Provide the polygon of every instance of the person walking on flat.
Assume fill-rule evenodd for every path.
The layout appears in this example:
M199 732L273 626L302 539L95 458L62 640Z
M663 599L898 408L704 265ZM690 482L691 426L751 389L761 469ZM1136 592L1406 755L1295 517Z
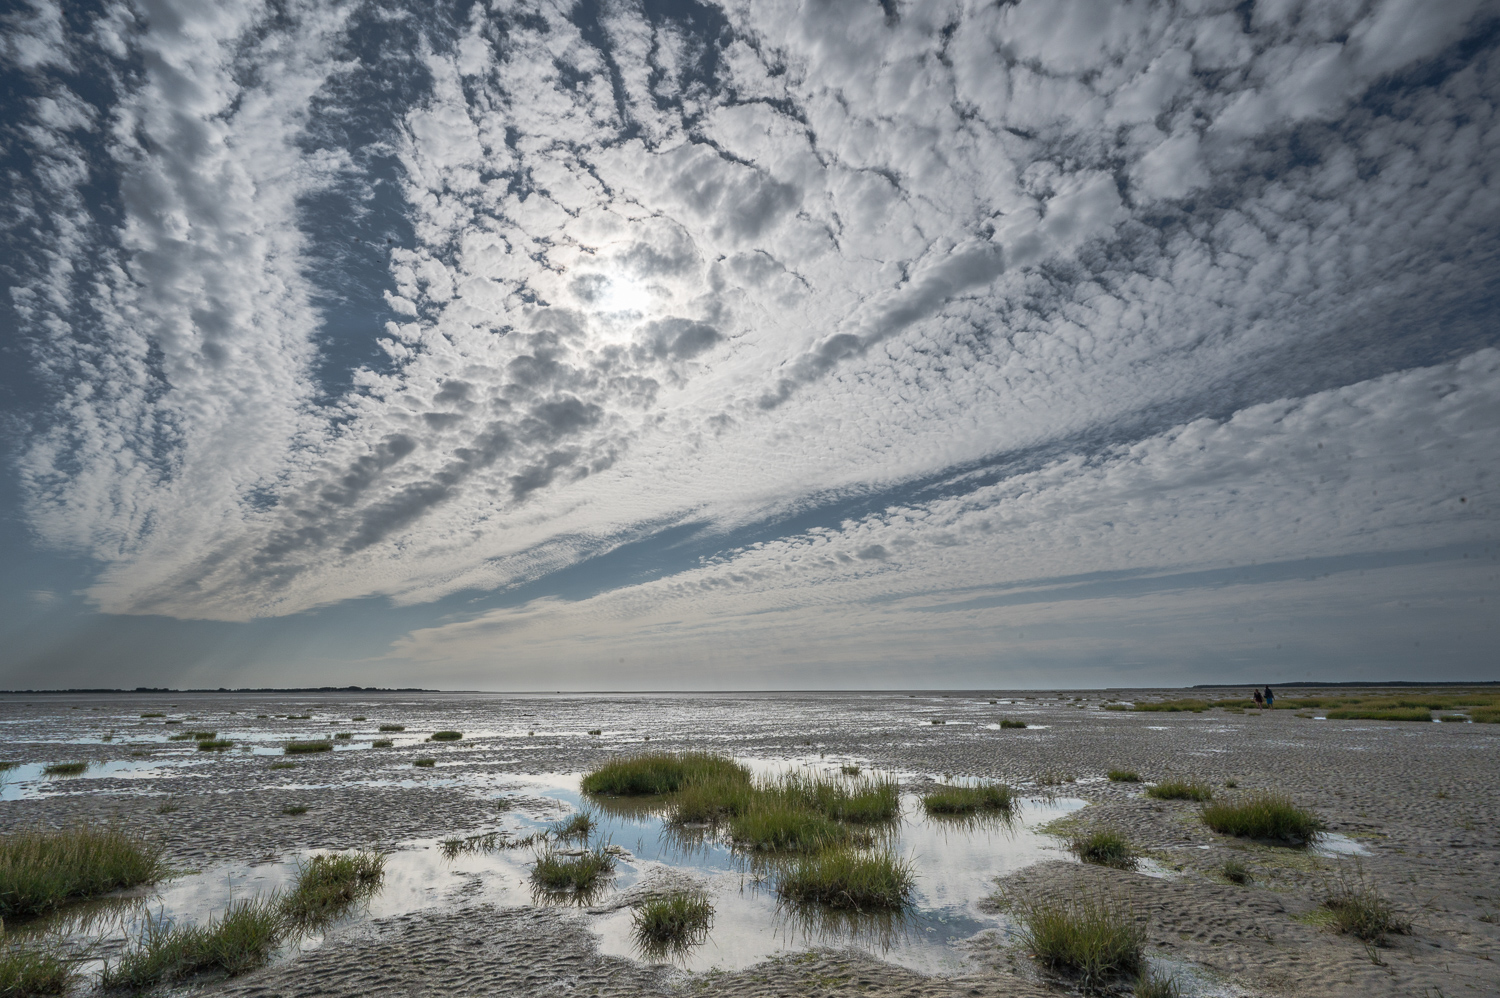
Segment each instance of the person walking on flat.
M1274 694L1268 683L1264 692L1265 705L1267 709L1272 709L1274 702Z
M1264 706L1263 696L1259 688L1256 688L1253 692L1253 698L1257 708L1260 708Z

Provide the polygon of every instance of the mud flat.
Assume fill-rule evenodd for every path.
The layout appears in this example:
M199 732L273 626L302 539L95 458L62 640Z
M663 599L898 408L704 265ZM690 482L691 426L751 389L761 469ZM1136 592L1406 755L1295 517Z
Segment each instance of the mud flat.
M84 902L31 926L6 924L12 938L49 939L78 960L80 994L101 961L116 958L146 908L192 922L239 898L286 889L300 860L318 851L379 847L390 855L383 889L341 920L285 944L268 965L232 979L199 978L182 986L197 993L247 995L687 994L1052 995L1070 993L1070 982L1041 970L1017 936L1016 899L1107 897L1144 927L1149 964L1190 995L1497 995L1500 980L1500 725L1317 719L1320 712L1141 712L1103 709L1112 702L1180 696L1172 691L1029 693L516 697L457 695L37 695L0 697L0 809L0 831L112 822L160 841L178 875L105 906ZM819 919L780 907L760 871L714 841L685 841L666 832L657 813L595 806L577 792L577 775L622 752L685 749L729 754L768 774L791 767L836 774L846 766L893 775L903 786L903 819L890 841L918 870L917 907L898 925ZM543 830L581 807L592 809L620 864L604 890L575 904L548 904L531 894L525 876L535 850L483 846ZM1313 848L1292 848L1216 835L1201 823L1198 802L1148 797L1146 787L1167 780L1202 782L1222 801L1272 790L1317 813L1329 834ZM632 905L685 879L707 887L718 911L706 942L661 963L632 950L627 932ZM923 816L916 796L935 783L1004 780L1022 799L1015 822L947 827ZM1410 930L1376 946L1335 931L1322 900L1334 884L1353 880L1387 899ZM1068 836L1106 826L1124 833L1141 859L1132 870L1078 863L1067 849ZM229 747L202 752L185 731L211 731ZM325 741L331 750L286 756L288 741ZM83 776L46 776L46 765L87 762ZM1109 781L1110 769L1139 773L1141 783ZM1233 884L1223 873L1233 861L1249 879ZM459 740L430 741L436 731L463 732Z

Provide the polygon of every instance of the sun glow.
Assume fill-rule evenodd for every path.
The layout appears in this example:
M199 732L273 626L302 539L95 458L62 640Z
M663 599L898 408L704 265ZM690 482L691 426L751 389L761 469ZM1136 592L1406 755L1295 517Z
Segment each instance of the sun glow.
M606 313L643 313L651 304L651 294L645 286L630 279L616 276L608 278L597 299L597 305L600 311Z

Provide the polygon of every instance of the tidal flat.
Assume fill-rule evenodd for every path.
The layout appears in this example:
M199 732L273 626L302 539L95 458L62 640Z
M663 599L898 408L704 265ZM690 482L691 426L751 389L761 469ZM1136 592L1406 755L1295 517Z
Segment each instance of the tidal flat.
M1121 705L1172 702L1181 690L670 695L296 694L5 694L0 700L0 830L6 835L109 827L160 850L161 879L4 922L8 949L62 960L71 994L90 994L128 959L142 964L144 936L213 925L235 904L286 905L333 856L383 856L381 868L315 918L280 927L255 960L160 980L155 990L211 995L609 994L838 995L1046 995L1131 992L1145 981L1172 981L1181 995L1496 995L1500 981L1500 725L1332 717L1340 706L1259 712L1227 699L1243 691L1195 692L1208 707L1180 710L1120 709ZM884 857L911 875L902 902L880 910L792 900L783 885L814 861L736 841L731 820L673 821L673 796L592 796L579 789L584 775L620 757L692 752L730 759L750 787L897 785L899 814L845 826L847 862ZM1041 938L1081 903L1109 913L1139 952L1097 974L1066 962L1067 931ZM1254 839L1211 831L1202 810L1272 797L1305 814L1296 839ZM1011 807L947 815L923 805L934 792L1008 787ZM675 910L693 916L680 946L643 945L641 913ZM1350 897L1384 908L1391 930L1369 939L1345 928ZM1077 841L1106 832L1130 855L1123 866L1081 861ZM1151 796L1152 786L1199 787L1187 797ZM539 867L569 884L566 891L539 885Z

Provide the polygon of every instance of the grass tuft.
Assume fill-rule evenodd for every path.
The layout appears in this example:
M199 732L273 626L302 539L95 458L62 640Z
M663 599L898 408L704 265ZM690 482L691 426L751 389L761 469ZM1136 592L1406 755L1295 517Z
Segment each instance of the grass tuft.
M232 740L226 740L215 739L199 741L197 745L197 751L222 751L233 747L234 743Z
M1141 777L1137 772L1129 770L1124 770L1114 769L1107 772L1109 781L1118 782L1137 783L1141 782Z
M320 740L316 741L292 741L287 743L283 752L288 755L297 754L311 754L332 751L333 745L327 741Z
M89 768L89 762L78 762L56 763L45 766L43 770L44 775L53 776L76 776L81 775Z
M413 765L420 768L431 768L435 766L436 760L432 758L421 758L414 760Z
M1423 722L1430 722L1432 713L1426 708L1415 708L1368 709L1352 708L1332 710L1327 711L1326 717L1330 720L1373 720Z
M105 828L97 830L32 831L18 832L0 839L0 918L35 916L55 908L67 900L95 896L119 889L154 882L166 874L160 847L118 829Z
M165 718L166 714L158 712L148 712L138 715L142 718Z
M1101 828L1073 836L1069 842L1069 848L1082 862L1120 869L1133 869L1137 864L1137 857L1129 841L1119 832L1111 828Z
M649 753L614 759L583 777L581 787L584 793L617 796L642 796L674 793L691 783L721 778L749 783L749 770L726 757L705 753Z
M796 903L819 903L836 909L859 911L889 911L902 909L910 903L914 877L909 863L900 860L888 851L868 853L845 847L829 849L800 858L785 871L775 889L783 899Z
M576 856L565 857L549 850L538 856L533 867L531 878L533 885L543 894L554 899L567 899L582 903L588 900L615 871L616 858L601 847Z
M859 765L847 764L841 766L841 771L844 776L857 777L861 775L862 770Z
M433 741L454 741L461 740L463 736L461 732L448 730L434 732L429 739Z
M404 725L387 723L389 724L380 724L378 730L381 732L402 732L406 730Z
M1225 862L1220 869L1221 875L1229 882L1242 885L1249 883L1252 878L1249 868L1240 861L1231 859Z
M291 892L279 900L280 911L290 923L300 926L313 926L323 924L340 916L353 904L379 890L383 877L385 857L375 850L314 856L299 865L296 882Z
M1365 879L1362 868L1357 867L1354 877L1342 870L1339 880L1328 888L1321 905L1333 915L1333 925L1338 932L1351 935L1373 946L1383 945L1390 934L1408 934L1411 929L1411 923L1397 914L1389 901L1375 890Z
M74 974L68 961L52 949L21 945L13 943L0 943L0 996L62 995L70 990L74 980Z
M656 958L682 953L705 940L712 923L714 908L703 889L694 889L674 892L666 896L650 899L636 908L633 914L633 933L638 947L648 956Z
M602 729L589 729L587 732L588 735L593 736L602 736Z
M214 969L234 977L264 963L285 933L279 907L274 899L234 902L218 919L212 919L204 926L171 926L165 918L148 916L141 937L113 964L106 963L98 984L103 989L128 989L138 991Z
M848 840L850 832L846 827L819 813L785 800L759 801L752 809L732 819L729 826L731 840L739 847L759 851L792 852L814 852Z
M352 732L341 732L335 733L334 738L337 740L352 740L353 734Z
M1188 800L1200 802L1211 800L1213 795L1212 789L1205 783L1193 781L1162 781L1147 788L1145 792L1148 797L1164 800Z
M1148 969L1138 977L1132 991L1133 998L1181 998L1181 987L1174 976L1158 974Z
M596 819L587 812L576 812L568 818L553 824L549 829L553 837L559 840L587 839L597 825Z
M1010 811L1015 803L1015 796L1010 788L1002 784L983 781L971 786L942 785L923 795L922 804L927 813L937 815L963 815L983 812Z
M305 806L299 805L286 805L281 810L281 814L289 816L298 816L306 813L309 809Z
M269 767L270 770L282 770L298 768L297 764L284 761L273 762Z
M393 741L386 739L378 739L371 742L372 748L388 748L393 746Z
M1263 793L1235 802L1218 802L1207 805L1201 811L1202 820L1212 831L1239 837L1275 841L1301 846L1312 843L1324 829L1323 823L1312 813L1295 805L1287 798L1276 794Z
M1120 977L1138 974L1144 967L1145 932L1136 922L1131 912L1102 899L1085 899L1067 901L1036 900L1024 903L1016 912L1022 924L1021 941L1041 964L1051 970L1071 976L1086 990L1108 986Z
M1001 729L1023 729L1027 727L1026 722L1012 719L1002 719L998 722Z
M361 715L357 715L352 717L351 716L351 721L360 722L366 721L368 717Z

